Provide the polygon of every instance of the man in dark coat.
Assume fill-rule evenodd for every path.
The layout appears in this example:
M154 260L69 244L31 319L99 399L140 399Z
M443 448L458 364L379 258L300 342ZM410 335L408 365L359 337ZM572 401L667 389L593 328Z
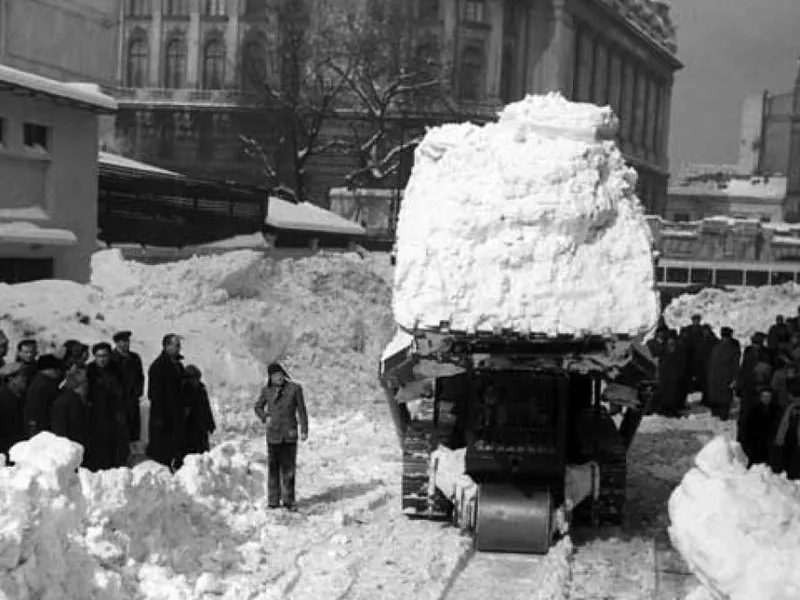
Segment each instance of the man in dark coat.
M660 402L657 412L666 416L678 416L681 409L681 396L686 393L685 376L685 356L678 345L677 337L672 331L667 341L666 349L660 358L658 367Z
M124 403L121 376L116 366L111 359L112 348L106 341L92 346L93 361L87 365L88 390L91 409L91 443L86 461L86 466L92 470L110 469L127 465L129 451L126 407Z
M0 329L0 369L4 366L6 362L6 357L8 353L10 341L4 331Z
M130 339L132 334L129 330L114 333L113 340L116 346L111 357L116 364L121 375L124 400L128 412L127 418L130 442L138 442L141 436L141 425L140 400L144 391L144 373L142 360L138 354L130 350Z
M86 465L87 453L91 440L91 424L92 416L89 401L89 384L87 372L83 369L77 368L70 371L65 380L62 392L54 403L52 411L52 432L57 435L68 439L81 445L84 450L82 465Z
M646 343L647 347L652 357L658 359L662 355L665 350L667 341L668 329L658 328L656 331L655 336Z
M268 508L277 508L280 502L290 511L295 511L295 479L298 433L298 424L300 429L299 440L306 441L308 434L308 418L301 386L291 381L282 366L276 362L268 366L269 382L262 390L254 408L257 415L267 427L268 465Z
M24 415L25 390L27 385L24 367L20 363L11 362L0 368L0 452L7 456L11 447L26 438L25 432Z
M173 467L181 452L185 415L183 394L184 372L181 351L181 341L178 335L171 333L162 338L162 351L149 367L148 374L148 397L150 401L149 432L149 440L146 453L147 457L166 466Z
M708 381L709 391L708 403L713 415L725 421L729 418L730 409L733 401L733 396L740 359L740 348L733 338L733 330L724 326L721 330L721 339L712 350L709 365Z
M69 373L73 368L85 369L89 359L90 351L89 346L77 340L72 339L64 342L62 350L64 367L65 373Z
M767 333L767 345L772 351L776 351L781 348L782 344L788 342L791 336L788 326L787 326L783 315L777 315L775 323L770 327Z
M700 366L697 360L697 350L703 338L703 327L701 315L697 314L691 316L691 324L681 329L680 333L681 349L685 356L686 366L686 371L685 376L687 379L686 385L687 389L687 394L696 391L700 391L698 377Z
M784 414L774 401L772 390L767 387L758 389L758 399L740 422L740 429L737 435L743 450L748 457L748 466L755 464L772 464L774 469L774 444L778 427Z
M16 361L19 362L25 366L27 380L29 385L32 383L37 372L38 345L35 339L22 339L17 345Z
M703 337L700 342L696 352L696 359L700 367L698 374L698 381L701 394L701 404L708 406L708 372L711 354L719 339L713 331L710 325L703 325Z
M32 437L43 431L49 431L51 427L50 419L52 406L59 393L59 388L62 378L62 362L52 354L46 354L38 358L36 365L37 372L28 386L26 392L26 398L24 410L24 417L28 436ZM25 366L26 372L30 369Z
M200 454L209 450L209 435L215 431L216 426L206 388L202 381L202 375L198 367L189 364L185 369L184 386L184 398L186 415L184 427L185 431L181 461L187 454Z

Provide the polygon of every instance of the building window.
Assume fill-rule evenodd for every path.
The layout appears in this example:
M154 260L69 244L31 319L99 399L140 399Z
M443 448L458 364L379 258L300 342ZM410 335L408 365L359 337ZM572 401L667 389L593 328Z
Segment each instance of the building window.
M439 0L419 0L418 11L420 19L428 20L437 19L439 18Z
M224 88L225 55L225 48L222 42L218 40L212 40L206 44L204 52L203 63L203 85L204 89L215 90Z
M127 0L126 4L127 8L127 16L132 17L145 17L150 15L151 11L150 0Z
M183 87L185 82L186 68L186 49L183 40L179 38L175 38L167 44L166 54L165 77L165 87L172 89L179 89Z
M141 88L146 86L147 76L147 67L148 51L147 40L140 38L132 41L129 45L126 78L126 85L130 88Z
M267 11L267 0L246 0L245 5L245 15L250 16L265 16Z
M243 51L242 72L243 81L242 86L245 91L258 92L263 92L267 81L267 68L268 64L266 46L263 42L254 40L246 43Z
M485 19L485 4L484 0L467 0L464 6L464 21L470 22L483 23Z
M226 8L225 6L226 0L205 0L204 5L204 11L207 16L225 16L226 12Z
M24 123L23 128L23 142L25 147L41 151L46 151L49 149L50 141L50 128L45 126L31 123Z
M164 5L164 14L168 16L189 16L189 0L165 0Z
M485 87L484 62L484 50L482 45L471 45L464 49L461 56L461 63L459 83L459 96L461 100L472 101L478 101L483 99Z

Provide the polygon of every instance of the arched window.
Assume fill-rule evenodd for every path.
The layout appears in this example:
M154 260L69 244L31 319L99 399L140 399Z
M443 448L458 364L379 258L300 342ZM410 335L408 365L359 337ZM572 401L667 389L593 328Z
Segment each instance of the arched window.
M225 7L225 0L205 0L205 14L209 16L223 16L226 14Z
M166 50L165 79L165 88L178 89L184 86L186 78L186 48L183 39L179 38L174 38L168 44Z
M222 42L218 40L211 40L206 44L203 59L203 88L211 90L222 89L224 85L225 61L225 48Z
M168 16L184 16L189 15L189 4L188 0L165 0L164 7L164 14Z
M147 76L148 49L146 39L138 38L130 42L128 49L126 80L126 86L130 88L140 88L146 86Z
M245 91L263 91L265 85L267 80L268 61L266 45L262 41L256 40L247 41L243 49L242 72L242 86Z
M477 44L466 47L461 54L461 62L459 82L459 96L461 100L474 101L478 101L483 99L485 87L484 62L484 50L482 45Z

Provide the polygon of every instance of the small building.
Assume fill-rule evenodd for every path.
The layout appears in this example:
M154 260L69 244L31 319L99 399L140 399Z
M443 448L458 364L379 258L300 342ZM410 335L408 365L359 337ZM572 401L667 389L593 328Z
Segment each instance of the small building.
M722 216L740 219L752 219L763 222L782 222L784 218L784 207L787 185L786 177L746 176L727 174L713 174L707 178L669 187L666 214L666 218L671 221L682 222L698 221L712 216Z
M0 65L0 189L4 190L0 198L0 282L12 283L47 278L66 279L86 283L91 277L90 257L96 245L98 178L98 114L113 114L117 106L113 99L99 92L94 85L64 83Z

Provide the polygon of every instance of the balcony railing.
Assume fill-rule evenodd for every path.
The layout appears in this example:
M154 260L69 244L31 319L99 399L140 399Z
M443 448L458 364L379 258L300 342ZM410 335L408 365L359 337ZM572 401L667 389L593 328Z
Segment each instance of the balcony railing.
M211 90L188 88L177 89L155 88L134 88L118 87L104 90L115 98L122 104L169 104L223 106L237 106L257 103L261 98L256 94L233 89Z

